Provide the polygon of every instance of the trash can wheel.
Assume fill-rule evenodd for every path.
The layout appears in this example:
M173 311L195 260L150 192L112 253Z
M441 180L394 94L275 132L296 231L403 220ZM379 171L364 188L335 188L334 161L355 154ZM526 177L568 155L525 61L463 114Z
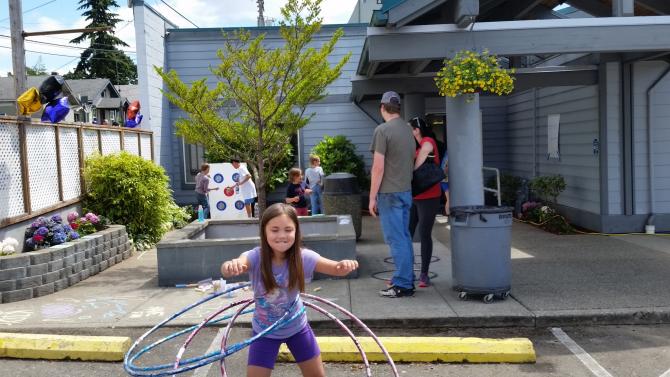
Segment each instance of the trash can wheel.
M505 300L506 299L510 296L510 291L506 291L501 294L501 299Z
M491 293L483 296L483 302L487 304L493 302L494 296L495 295Z
M461 291L460 293L459 291L458 297L459 299L464 301L467 300L468 296L467 292Z

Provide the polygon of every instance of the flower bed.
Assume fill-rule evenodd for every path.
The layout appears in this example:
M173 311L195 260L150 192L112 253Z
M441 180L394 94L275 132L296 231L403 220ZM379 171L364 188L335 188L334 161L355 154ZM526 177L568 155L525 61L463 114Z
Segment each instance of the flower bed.
M23 253L4 256L0 256L0 302L7 303L43 296L63 289L100 272L132 255L132 247L124 226L120 225L111 225L105 229L89 235L53 246Z

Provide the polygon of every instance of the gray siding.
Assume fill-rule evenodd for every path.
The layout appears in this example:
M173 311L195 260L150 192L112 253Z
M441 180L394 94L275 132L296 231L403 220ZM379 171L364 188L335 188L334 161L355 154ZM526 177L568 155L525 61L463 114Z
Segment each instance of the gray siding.
M508 131L506 141L509 149L508 160L508 173L528 178L538 175L548 175L561 174L565 179L568 187L559 197L558 202L563 205L594 213L600 213L599 158L592 152L592 141L598 137L598 99L597 86L583 86L581 87L557 87L532 90L512 95L508 99ZM547 118L548 114L561 114L559 142L560 147L560 160L547 159Z
M648 116L649 112L647 93L653 83L661 77L669 65L664 62L651 61L635 63L633 70L633 132L634 144L633 148L634 180L634 214L647 214L651 212L651 207L649 191L649 167L648 128L651 121L655 138L653 141L655 177L655 189L656 208L655 213L670 213L670 77L666 76L663 80L658 83L652 93L652 120Z

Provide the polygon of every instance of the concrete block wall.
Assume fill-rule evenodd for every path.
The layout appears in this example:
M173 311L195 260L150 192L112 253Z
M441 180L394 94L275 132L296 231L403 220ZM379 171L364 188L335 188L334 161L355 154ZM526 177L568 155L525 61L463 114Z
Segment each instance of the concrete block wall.
M113 225L106 229L84 237L78 240L58 245L45 249L0 257L0 303L9 303L47 295L66 288L86 279L131 256L133 250L124 225Z

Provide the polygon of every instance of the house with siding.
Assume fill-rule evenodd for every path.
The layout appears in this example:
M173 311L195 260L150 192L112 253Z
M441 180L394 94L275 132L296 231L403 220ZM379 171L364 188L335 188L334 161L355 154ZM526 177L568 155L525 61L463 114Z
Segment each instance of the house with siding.
M369 16L370 24L325 25L313 42L315 46L328 39L337 28L343 28L345 34L337 44L332 61L353 52L340 78L329 87L327 97L309 107L316 115L298 135L298 164L303 166L312 147L326 135L343 134L353 141L369 168L371 156L367 149L375 126L380 122L378 99L385 90L394 90L402 94L404 117L427 116L444 142L449 133L449 118L443 97L439 97L433 80L444 59L463 49L487 49L503 58L503 63L517 70L515 92L505 97L482 95L480 101L484 166L498 168L504 173L531 179L540 175L562 174L568 186L558 199L560 210L579 226L602 232L641 232L647 224L655 225L657 231L670 231L670 141L670 39L657 37L670 34L670 4L649 0L407 0L386 0ZM151 118L142 125L155 131L157 159L169 173L177 202L193 202L193 169L202 161L203 151L174 136L174 122L184 115L161 95L162 83L151 67L155 65L174 70L187 82L205 77L214 85L209 66L217 64L216 51L224 45L221 29L179 29L143 1L130 1L135 17L138 50L147 52L138 58L140 97ZM276 27L248 28L252 34L265 33L268 48L282 43ZM558 155L550 155L549 118L558 119ZM563 3L571 8L556 8Z
M16 115L16 102L14 77L0 77L0 115ZM74 113L82 108L79 98L69 85L69 81L65 81L63 88L63 93L67 95L71 110L63 121L70 122L74 121ZM50 76L45 75L43 76L27 76L26 86L29 88L34 87L39 88L43 81ZM32 118L40 119L43 110L30 114Z

